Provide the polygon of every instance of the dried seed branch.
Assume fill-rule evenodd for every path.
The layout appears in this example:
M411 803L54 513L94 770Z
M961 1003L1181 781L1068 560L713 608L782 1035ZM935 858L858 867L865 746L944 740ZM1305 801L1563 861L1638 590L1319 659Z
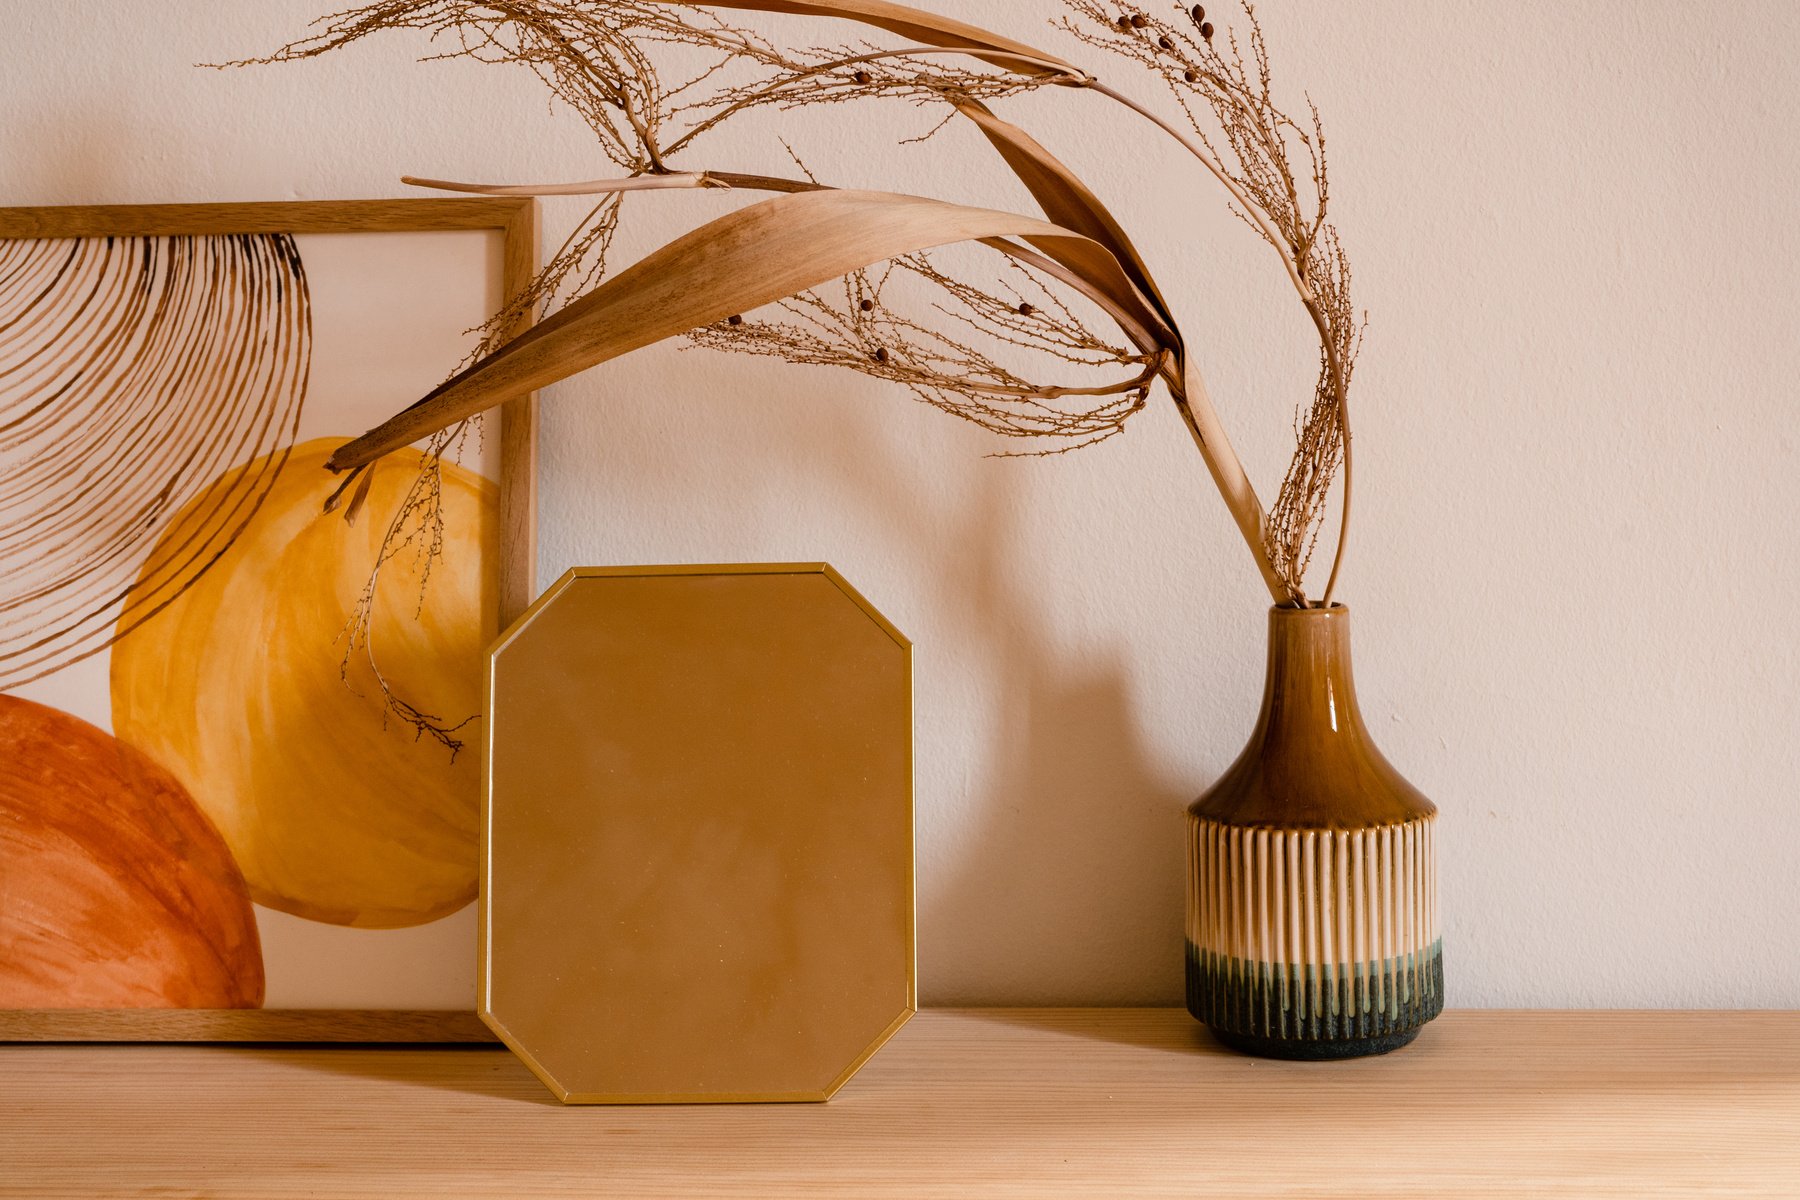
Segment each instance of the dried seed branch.
M881 270L859 269L829 289L812 289L777 305L774 314L764 319L731 318L689 333L692 345L779 358L797 364L846 368L905 387L921 401L1005 438L1057 438L1065 444L1037 453L1059 453L1116 436L1129 416L1140 410L1158 369L1157 360L1105 342L1094 334L1045 281L1027 267L1013 266L1014 280L992 290L968 282L940 268L929 254L895 258ZM1131 370L1124 377L1093 385L1034 382L976 344L1011 347L1084 369L1116 365ZM946 295L931 308L970 331L969 340L958 339L905 314L892 295L909 279ZM1066 398L1090 401L1074 405L1061 404Z
M687 109L712 110L670 148L675 151L734 116L756 107L769 106L782 110L876 98L901 99L921 106L942 104L947 98L997 99L1047 85L1084 85L1088 78L1056 69L1052 61L1028 55L989 55L996 61L1046 68L1048 73L1033 75L973 71L931 62L932 56L966 53L928 46L889 49L844 47L812 48L801 57L819 60L784 72L775 78L724 90L705 104L686 105Z
M476 331L480 340L458 365L459 371L495 352L511 338L511 331L559 307L595 286L607 273L608 257L619 227L623 203L623 194L606 194L574 227L563 243L522 291L512 297Z
M1064 19L1060 25L1084 43L1135 61L1160 77L1189 121L1191 137L1132 100L1098 84L1095 88L1147 115L1188 148L1228 190L1239 216L1278 254L1318 337L1320 359L1312 400L1296 427L1297 448L1269 516L1263 545L1296 602L1305 603L1304 580L1340 466L1344 490L1337 549L1321 604L1329 605L1342 562L1351 506L1352 468L1347 394L1364 323L1350 300L1351 269L1335 229L1327 220L1330 195L1324 132L1315 106L1303 125L1274 102L1267 45L1251 3L1242 3L1248 29L1247 48L1233 31L1221 38L1202 10L1175 9L1175 20L1134 12L1126 21L1094 0L1064 0L1079 21Z
M418 562L419 578L415 616L422 612L432 569L444 549L442 471L445 455L454 453L469 435L470 425L463 422L433 434L420 455L420 467L385 531L375 563L354 604L342 635L345 651L340 664L340 678L351 690L351 658L360 653L381 695L384 722L391 717L413 728L416 738L430 738L455 755L465 744L456 734L479 717L473 714L456 721L419 709L394 688L378 662L373 634L377 598L383 572L390 565L409 553ZM376 465L365 468L360 487L365 494ZM354 510L346 518L354 520Z
M318 32L253 63L296 61L324 54L384 30L416 30L442 48L429 57L510 63L528 68L592 129L602 152L622 170L658 174L666 169L662 147L666 127L685 96L729 63L744 62L769 70L791 69L797 64L760 38L730 27L713 15L682 6L636 0L609 0L604 4L536 0L379 0L317 21ZM709 67L674 89L666 87L648 47L683 47L712 57Z

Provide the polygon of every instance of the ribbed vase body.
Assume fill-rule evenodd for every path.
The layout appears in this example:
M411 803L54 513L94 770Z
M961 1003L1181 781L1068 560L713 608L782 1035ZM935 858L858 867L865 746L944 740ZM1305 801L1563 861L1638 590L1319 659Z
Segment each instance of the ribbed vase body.
M1443 968L1436 899L1435 808L1378 753L1362 721L1351 677L1348 609L1271 609L1269 659L1263 707L1248 746L1224 776L1188 810L1187 995L1189 1011L1225 1043L1253 1053L1290 1058L1342 1058L1384 1052L1410 1041L1443 1007Z

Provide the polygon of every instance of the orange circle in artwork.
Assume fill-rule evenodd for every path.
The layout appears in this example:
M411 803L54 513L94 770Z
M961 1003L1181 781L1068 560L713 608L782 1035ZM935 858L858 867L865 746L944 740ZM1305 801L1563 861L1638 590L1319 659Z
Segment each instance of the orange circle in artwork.
M138 750L68 713L14 697L0 697L0 1008L259 1007L263 1001L264 977L259 938L246 885L219 833L177 780Z

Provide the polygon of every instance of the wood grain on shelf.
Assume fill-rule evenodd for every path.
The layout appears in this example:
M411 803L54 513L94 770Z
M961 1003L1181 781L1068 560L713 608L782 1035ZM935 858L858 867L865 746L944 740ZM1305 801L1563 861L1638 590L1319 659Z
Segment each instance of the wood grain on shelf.
M1800 1012L1448 1012L1412 1046L1386 1057L1342 1063L1269 1062L1222 1052L1181 1010L967 1010L922 1012L827 1105L561 1108L513 1057L494 1049L0 1046L0 1196L53 1198L139 1195L463 1197L604 1196L1108 1197L1149 1196L1613 1197L1800 1196Z

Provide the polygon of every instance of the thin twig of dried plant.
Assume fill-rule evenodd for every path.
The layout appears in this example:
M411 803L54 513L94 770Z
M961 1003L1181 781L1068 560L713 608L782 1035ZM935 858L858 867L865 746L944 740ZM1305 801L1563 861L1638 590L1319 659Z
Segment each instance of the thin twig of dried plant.
M442 745L454 757L465 745L457 734L478 717L471 715L455 721L419 709L394 688L378 660L373 632L378 594L385 568L409 553L418 564L419 580L415 618L422 612L432 570L443 550L444 532L442 473L445 455L454 454L472 433L466 421L432 434L422 452L419 469L386 528L375 563L356 600L341 637L345 647L339 678L351 687L351 657L360 654L381 695L383 720L394 719L412 728L416 738L428 738ZM366 493L377 464L370 464L362 470L359 491ZM345 518L353 521L357 515L353 507Z

